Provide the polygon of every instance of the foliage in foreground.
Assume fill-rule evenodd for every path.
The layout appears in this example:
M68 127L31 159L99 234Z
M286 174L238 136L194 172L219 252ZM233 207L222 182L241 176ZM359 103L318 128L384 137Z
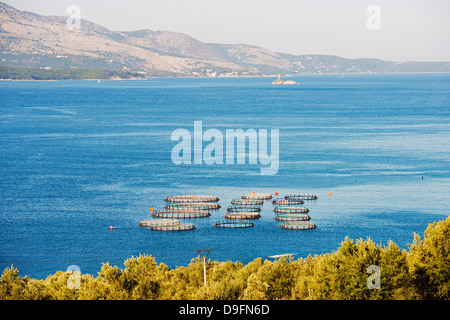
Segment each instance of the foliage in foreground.
M377 245L369 239L354 241L346 237L336 252L294 260L280 259L273 262L259 258L245 265L239 262L227 262L207 261L208 287L203 286L203 262L196 258L187 266L170 269L163 263L158 265L152 256L143 255L126 260L124 269L104 263L97 277L86 274L82 275L60 271L42 280L20 277L18 270L12 267L4 270L0 280L0 299L80 299L85 300L108 299L300 299L450 299L450 216L445 220L429 224L423 240L416 234L408 250L401 250L393 241L384 247ZM380 289L369 289L367 285L367 268L372 265L378 266L380 271ZM79 278L78 289L70 281Z

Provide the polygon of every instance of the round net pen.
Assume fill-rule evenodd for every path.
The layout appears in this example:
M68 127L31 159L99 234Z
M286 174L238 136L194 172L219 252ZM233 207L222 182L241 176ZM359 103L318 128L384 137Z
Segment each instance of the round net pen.
M225 220L223 221L217 221L214 226L216 227L227 228L246 228L253 227L256 225L252 222L246 221L247 220L241 221L235 221Z
M227 212L242 212L246 211L253 212L260 212L261 210L262 209L258 206L254 206L238 205L234 205L236 206L231 206L227 208Z
M244 205L242 204L249 205L262 205L264 201L263 200L253 199L233 199L231 202L231 204L236 205Z
M292 199L309 200L317 200L318 198L318 196L317 195L307 194L289 194L285 196L285 199Z
M305 214L296 214L292 213L290 214L277 214L274 219L278 221L307 221L311 219L309 215Z
M212 202L197 202L199 203L192 202L188 202L186 203L169 203L163 208L167 209L171 209L188 208L194 209L213 210L218 209L221 207L218 203Z
M309 209L304 207L298 206L277 206L272 210L276 213L308 213L309 211Z
M192 224L188 223L188 224L168 225L155 225L152 227L150 227L151 230L164 231L186 231L195 229L195 226Z
M304 204L304 201L301 199L291 198L293 199L279 198L275 198L274 200L273 198L272 204L277 205L299 205Z
M151 216L158 218L180 218L185 219L198 218L207 217L211 215L207 210L185 209L175 210L171 210L167 209L169 210L158 210L153 212Z
M242 196L242 199L262 200L267 200L272 199L272 195L271 194L263 193L250 193Z
M226 219L236 220L234 219L243 220L250 220L257 219L261 217L259 213L257 212L235 212L233 213L226 213L224 216L225 220Z
M159 220L154 219L152 220L146 220L142 221L137 225L144 227L149 227L153 225L160 224L172 224L181 223L177 220L169 219L157 219Z
M167 219L162 219L160 220L151 220L141 221L138 226L141 226L146 227L152 230L163 231L183 231L192 230L196 227L192 224L182 224L179 220Z
M180 195L178 196L169 196L164 199L167 202L175 202L179 203L190 202L190 203L195 202L218 202L219 198L214 196L208 195Z
M287 221L289 222L284 222L281 224L280 225L281 228L293 230L302 230L315 229L317 226L314 224L310 222L304 221Z

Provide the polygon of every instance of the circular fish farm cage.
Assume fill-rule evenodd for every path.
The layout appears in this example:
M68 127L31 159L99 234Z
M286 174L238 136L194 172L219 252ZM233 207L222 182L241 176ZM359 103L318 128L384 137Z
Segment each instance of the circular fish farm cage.
M214 225L215 227L228 228L246 228L253 227L256 225L252 222L246 221L247 220L241 221L235 221L225 220L223 221L217 221Z
M261 217L259 213L257 212L235 212L233 213L226 213L224 216L225 219L229 219L234 220L238 219L239 220L250 220L257 219Z
M150 227L151 225L162 224L169 224L174 223L172 224L179 222L178 220L166 219L156 220L156 219L154 220L146 220L142 221L137 225L144 227Z
M267 200L272 199L272 195L271 194L263 193L250 193L242 196L242 199L246 199Z
M178 218L185 219L198 218L207 217L211 215L208 210L201 210L191 209L187 208L189 209L171 210L158 210L152 213L153 218L154 217L161 218Z
M272 210L276 213L308 213L309 211L309 209L304 207L298 206L275 206L274 210Z
M185 203L171 203L167 204L164 208L166 209L170 209L189 208L194 209L213 210L218 209L221 207L218 203L212 202L187 202Z
M278 221L307 221L311 219L309 215L305 214L298 214L292 213L290 214L277 214L274 219Z
M141 226L146 227L152 230L163 231L183 231L192 230L196 227L192 224L181 224L179 220L167 219L163 219L161 220L151 220L141 221L138 226Z
M285 199L292 199L309 200L317 200L318 198L318 196L317 195L307 194L289 194L285 196Z
M169 196L164 199L167 202L173 202L182 203L189 202L187 203L200 202L218 202L219 198L215 196L207 195L180 195L178 196Z
M280 226L281 228L293 230L302 230L315 229L317 226L314 224L310 222L304 221L290 221L280 224Z
M233 199L231 202L231 204L236 205L262 205L264 201L263 200L255 199Z
M274 200L273 198L272 204L277 205L299 205L304 204L304 201L301 199L294 198L290 199L282 198L275 198Z
M227 212L241 212L245 211L254 212L260 212L261 210L262 209L258 206L246 205L234 205L227 208Z

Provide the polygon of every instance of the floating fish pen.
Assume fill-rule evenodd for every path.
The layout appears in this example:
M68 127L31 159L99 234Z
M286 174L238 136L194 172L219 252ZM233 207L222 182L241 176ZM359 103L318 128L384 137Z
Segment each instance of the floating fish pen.
M227 208L228 213L229 212L240 212L244 211L255 212L260 212L261 210L262 209L258 206L248 205L234 205Z
M241 204L250 205L262 205L264 201L263 200L253 199L233 199L231 202L231 204L236 205L243 205Z
M275 206L274 210L272 210L276 213L308 213L309 211L309 209L304 207L298 206Z
M180 218L185 219L198 218L207 217L211 215L207 210L185 209L179 209L181 210L175 209L177 210L158 210L152 213L152 216L158 218Z
M172 224L179 223L179 221L178 220L168 219L162 219L160 220L148 220L142 221L137 225L144 227L149 227L153 225L160 224Z
M231 208L231 207L227 209L227 212L231 213L248 212L257 212L257 213L261 211L261 209L259 208Z
M151 230L164 231L183 231L192 230L196 227L192 224L181 224L179 220L165 219L161 219L163 220L152 220L140 221L139 226L147 227L151 229Z
M271 194L263 193L250 193L242 196L242 199L250 199L255 200L253 199L260 200L267 200L272 199L272 195Z
M309 200L316 200L319 198L315 195L309 194L289 194L285 196L285 199L292 199Z
M212 202L197 202L199 203L193 202L189 202L185 203L170 203L168 204L163 208L168 209L172 209L187 208L196 209L211 210L218 209L221 207L218 203Z
M224 216L225 219L229 219L233 220L237 219L240 220L244 219L245 220L250 220L257 219L261 217L259 213L257 212L234 212L232 213L226 213Z
M293 230L300 230L315 229L317 226L314 224L310 222L304 221L290 221L280 224L280 226L281 228Z
M278 221L307 221L311 219L309 215L305 214L298 214L292 213L290 214L277 214L274 219Z
M218 202L219 198L214 196L206 195L181 195L177 196L169 196L164 199L167 202L185 203L202 202Z
M272 204L277 205L299 205L304 204L304 201L302 199L298 198L293 198L289 199L283 198L275 198L274 200L273 198Z
M224 221L217 221L214 226L216 227L227 228L244 228L253 227L256 225L252 222L246 221L234 221L226 220Z

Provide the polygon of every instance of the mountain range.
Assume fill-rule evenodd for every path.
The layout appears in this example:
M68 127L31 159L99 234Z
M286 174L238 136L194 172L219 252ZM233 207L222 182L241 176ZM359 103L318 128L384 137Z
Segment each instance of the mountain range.
M59 68L97 68L117 70L129 70L150 76L255 76L308 73L385 73L408 72L450 72L450 62L430 62L414 61L396 62L370 58L358 59L348 59L330 55L295 55L276 52L250 44L214 44L202 42L182 33L146 30L130 31L113 31L87 20L81 19L79 28L68 28L67 23L68 16L42 16L34 13L18 10L0 1L0 65L5 66L52 69Z

